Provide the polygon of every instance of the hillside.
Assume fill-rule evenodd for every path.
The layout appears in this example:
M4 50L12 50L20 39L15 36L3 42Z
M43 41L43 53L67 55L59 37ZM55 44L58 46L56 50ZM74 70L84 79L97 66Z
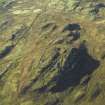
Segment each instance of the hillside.
M0 105L104 105L105 101L105 1L103 0L0 0Z

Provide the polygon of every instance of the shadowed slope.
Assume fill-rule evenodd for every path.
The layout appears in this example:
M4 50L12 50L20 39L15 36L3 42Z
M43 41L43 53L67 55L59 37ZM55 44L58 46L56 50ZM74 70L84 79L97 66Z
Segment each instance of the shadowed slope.
M67 59L66 60L62 69L56 80L56 85L49 91L56 92L61 92L69 88L69 87L76 86L78 83L79 85L80 80L85 76L90 74L99 67L100 64L99 61L91 57L88 53L86 46L85 46L81 44L80 48L76 49L78 48L72 48L72 49Z

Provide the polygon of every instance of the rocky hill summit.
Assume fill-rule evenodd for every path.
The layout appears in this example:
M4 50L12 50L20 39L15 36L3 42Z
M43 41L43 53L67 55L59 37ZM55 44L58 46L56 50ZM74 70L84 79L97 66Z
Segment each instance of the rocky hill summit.
M0 0L0 105L104 105L105 101L105 0Z

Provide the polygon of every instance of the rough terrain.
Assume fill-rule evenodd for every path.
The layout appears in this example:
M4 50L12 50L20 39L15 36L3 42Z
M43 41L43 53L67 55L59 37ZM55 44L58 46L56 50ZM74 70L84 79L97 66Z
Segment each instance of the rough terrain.
M103 0L0 0L0 105L104 105L105 103L105 1Z

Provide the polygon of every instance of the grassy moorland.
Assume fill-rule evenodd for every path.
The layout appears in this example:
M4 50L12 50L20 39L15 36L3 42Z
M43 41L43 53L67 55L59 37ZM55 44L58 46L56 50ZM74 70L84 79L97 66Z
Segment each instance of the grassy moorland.
M17 0L14 2L9 4L5 9L5 13L3 7L4 18L1 19L0 30L0 105L104 105L105 101L105 53L105 7L104 0L83 0L79 1L75 0L45 0L45 2L42 0ZM0 0L1 5L4 1Z

